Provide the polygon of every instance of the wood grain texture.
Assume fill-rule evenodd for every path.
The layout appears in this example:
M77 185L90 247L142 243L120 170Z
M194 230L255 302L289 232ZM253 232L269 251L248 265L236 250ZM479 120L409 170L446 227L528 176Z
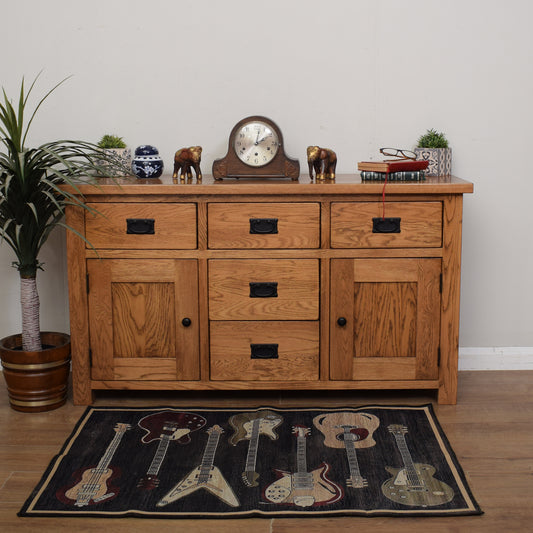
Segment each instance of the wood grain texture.
M402 218L400 234L372 234L371 218L382 216L382 183L362 183L358 175L338 175L333 182L317 183L302 175L298 181L250 179L215 181L207 175L201 182L174 184L166 175L157 180L124 180L119 184L103 180L100 188L83 188L87 200L108 215L97 219L82 214L70 215L78 232L96 237L98 250L87 247L80 238L68 241L73 345L73 371L76 402L91 403L94 389L205 390L285 387L300 390L306 385L311 389L439 388L439 401L449 403L456 402L462 194L473 191L472 184L452 176L432 177L423 182L387 184L386 216ZM318 321L319 358L309 381L272 377L265 379L211 379L213 347L210 328L215 321L289 322ZM128 217L154 219L155 235L124 235L124 224ZM278 219L278 234L249 234L251 217ZM277 283L277 297L250 297L250 283ZM181 321L186 317L195 319L185 328ZM90 273L88 297L86 271ZM346 326L337 322L345 317Z
M160 359L173 358L175 362L171 372L165 379L199 379L198 277L196 260L138 260L116 259L112 260L87 260L90 286L89 297L90 320L93 326L91 330L91 344L93 356L92 378L97 380L118 379L154 379L154 375L162 375L164 366L160 366ZM125 372L124 361L116 371L116 362L121 359L140 359L144 360L142 371L132 365L132 373ZM190 320L189 326L183 323L184 318Z
M66 231L67 259L67 268L69 288L69 310L71 341L71 361L73 378L74 398L76 403L87 405L93 402L93 393L90 386L91 372L88 305L86 285L87 275L85 257L85 242L76 234L85 235L85 214L82 208L74 206L67 206L65 215L66 224L75 231Z
M208 229L209 249L240 249L244 248L263 249L274 249L278 248L287 249L318 248L320 244L320 203L278 203L264 202L240 203L212 203L208 205ZM250 219L276 219L276 232L264 234L250 233Z
M449 196L444 201L443 220L444 234L442 268L443 279L440 344L441 350L439 400L443 403L457 403L457 380L459 333L461 252L462 222L462 210L463 200L462 196Z
M212 321L210 328L211 350L211 380L233 380L256 381L254 380L310 381L318 380L319 375L319 323L292 321L288 322L274 321L265 322L259 321ZM270 344L277 344L278 356L273 359L251 359L251 344Z
M362 529L379 533L410 533L427 530L438 533L456 531L474 533L525 532L530 530L533 519L533 509L530 503L531 471L531 448L529 444L533 439L533 371L483 371L477 372L459 372L459 401L457 405L436 405L434 396L421 391L373 392L332 392L317 399L316 393L301 392L244 392L237 394L228 392L188 394L178 395L174 392L146 394L142 396L112 392L101 392L96 398L96 405L103 406L113 405L139 407L169 405L186 409L211 406L220 408L240 406L244 409L267 405L291 408L312 406L337 407L377 404L417 404L433 402L439 420L464 470L470 485L485 514L480 516L418 518L356 517L292 519L179 520L182 530L204 533L321 533L333 528L336 532L349 533ZM69 533L73 531L100 532L105 529L119 533L158 533L176 528L176 520L124 518L120 519L88 518L19 518L16 514L39 480L49 462L59 450L86 408L73 405L71 395L66 405L53 412L31 415L15 412L9 408L6 390L0 394L0 422L3 431L0 452L0 530L7 532Z
M439 344L440 295L439 291L440 259L426 258L353 259L332 260L332 315L331 319L332 367L339 379L346 379L350 374L354 380L379 379L383 380L406 379L436 379L438 374L437 360ZM408 358L410 363L393 362L394 358ZM343 317L347 320L345 326L339 326L337 317ZM337 366L341 359L344 367Z
M337 248L428 247L437 247L441 246L442 230L442 204L438 202L385 202L385 216L401 218L400 233L373 233L373 218L383 217L383 204L379 202L343 202L331 204L331 248Z
M372 357L412 357L416 350L417 286L412 282L401 283L395 282L380 283L356 282L354 286L354 353L357 358Z
M89 206L100 214L86 213L86 235L88 240L94 248L109 249L177 249L192 249L197 248L196 205L192 203L177 204L141 203L89 203ZM154 229L154 234L127 234L127 219L148 219L153 221Z
M298 320L317 320L319 316L319 260L297 259L292 260L284 259L275 260L265 259L249 260L237 259L209 260L209 315L211 320L273 320L277 319ZM250 283L277 283L277 297L251 297Z

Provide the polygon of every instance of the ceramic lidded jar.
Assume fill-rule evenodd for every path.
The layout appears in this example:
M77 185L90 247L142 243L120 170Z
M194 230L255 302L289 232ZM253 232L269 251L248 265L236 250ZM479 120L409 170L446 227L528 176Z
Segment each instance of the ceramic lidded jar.
M157 178L162 175L164 166L163 161L159 154L158 150L154 146L148 145L143 145L136 148L135 153L132 163L132 169L135 175L140 179Z

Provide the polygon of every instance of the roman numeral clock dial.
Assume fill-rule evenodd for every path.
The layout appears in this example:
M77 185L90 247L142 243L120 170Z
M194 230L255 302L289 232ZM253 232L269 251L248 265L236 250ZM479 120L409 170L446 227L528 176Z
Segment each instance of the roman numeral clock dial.
M213 164L213 175L215 179L247 177L260 177L264 178L285 177L297 179L299 175L299 161L287 157L284 153L282 135L276 124L266 117L254 116L245 118L235 125L230 135L227 155L221 159L217 159Z

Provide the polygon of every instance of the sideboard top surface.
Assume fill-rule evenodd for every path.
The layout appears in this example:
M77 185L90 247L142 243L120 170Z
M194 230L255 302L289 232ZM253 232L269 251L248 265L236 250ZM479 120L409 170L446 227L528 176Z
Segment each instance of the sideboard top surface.
M78 185L76 192L72 187L65 186L66 191L92 196L107 195L175 195L179 196L200 195L231 195L235 194L250 195L310 195L314 194L325 195L341 195L345 194L366 195L382 194L385 183L376 181L362 181L359 174L340 174L335 180L317 181L311 180L308 175L302 175L298 180L282 179L242 178L229 178L215 181L211 176L205 176L199 183L195 179L174 183L170 175L164 175L157 179L138 179L134 177L111 179L107 178L99 179L97 185L89 184ZM473 192L473 183L454 176L443 176L427 177L425 181L413 182L387 182L386 195L421 194L460 194Z

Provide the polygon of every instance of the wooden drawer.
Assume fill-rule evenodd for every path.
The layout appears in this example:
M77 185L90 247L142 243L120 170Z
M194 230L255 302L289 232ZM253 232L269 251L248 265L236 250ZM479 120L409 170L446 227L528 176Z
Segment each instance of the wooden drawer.
M88 205L104 216L95 216L88 212L86 214L86 238L96 249L196 249L197 242L196 203L177 204L173 203L93 203Z
M247 321L231 322L210 322L210 376L211 380L266 381L313 381L319 379L319 322L253 322Z
M382 202L340 202L331 204L331 248L393 248L416 247L440 247L442 242L442 202L387 202L385 206L385 213L386 221L382 224L383 206ZM375 218L377 227L373 227Z
M209 316L211 320L317 320L319 316L319 261L315 259L217 259L208 261L209 291Z
M211 203L208 207L208 247L214 249L266 249L280 248L284 249L315 248L320 247L320 207L318 203Z

